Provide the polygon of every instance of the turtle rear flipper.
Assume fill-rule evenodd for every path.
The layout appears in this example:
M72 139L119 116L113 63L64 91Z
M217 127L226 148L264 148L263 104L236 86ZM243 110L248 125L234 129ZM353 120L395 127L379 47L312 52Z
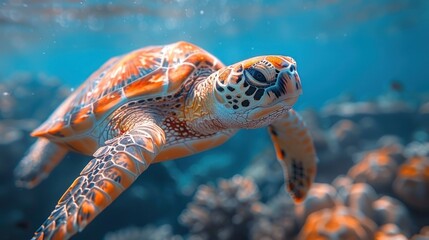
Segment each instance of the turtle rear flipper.
M316 168L317 158L313 142L309 130L305 127L304 123L298 113L293 110L289 110L284 117L278 120L269 126L269 130L276 152L277 157L283 167L286 184L286 187L293 199L297 202L301 202L305 197L316 175Z
M122 135L106 142L106 145L100 148L94 153L94 157L82 171L80 175L63 195L56 206L52 213L36 232L33 239L68 239L76 233L83 230L93 219L111 203L136 180L139 175L143 173L161 150L165 143L165 135L163 130L155 124L148 123L143 126L136 127Z
M28 188L32 188L38 184L49 175L49 174L53 169L64 157L68 151L67 149L59 145L52 142L45 138L39 138L32 146L27 154L23 158L19 163L14 172L15 177L17 186L22 187Z

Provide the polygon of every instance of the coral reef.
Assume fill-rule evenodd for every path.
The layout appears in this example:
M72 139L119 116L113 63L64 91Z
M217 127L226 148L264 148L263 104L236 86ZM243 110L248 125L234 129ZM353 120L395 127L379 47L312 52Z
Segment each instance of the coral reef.
M62 85L59 79L41 74L35 75L27 73L18 73L5 80L0 83L0 91L2 95L0 98L0 119L37 119L35 120L45 119L62 100L69 95L71 91Z
M67 88L63 87L58 79L41 74L35 75L24 73L20 73L12 76L5 80L0 82L0 132L1 136L0 143L0 151L4 157L11 159L15 159L23 155L32 141L29 135L30 132L41 123L70 92ZM14 161L9 161L10 164L14 164Z
M412 223L409 212L405 206L399 201L391 197L387 196L384 196L373 202L372 206L374 210L374 219L379 226L389 224L393 224L399 228L404 235L408 236L412 233Z
M373 188L367 184L361 183L357 183L352 185L346 195L345 201L345 205L349 207L352 212L357 216L365 216L372 219L373 217L373 212L372 203L377 199L377 195Z
M226 143L224 148L216 149L204 155L193 156L183 160L153 165L118 201L126 202L126 209L113 205L103 213L106 217L97 220L75 239L99 239L104 235L104 239L268 239L276 240L291 239L313 239L320 237L332 239L348 237L355 239L429 239L429 218L427 214L429 203L429 110L427 101L414 108L404 100L381 97L373 101L357 102L351 98L329 103L320 110L303 110L302 114L313 136L319 159L317 180L303 203L295 204L285 191L283 173L267 136L263 135L264 130L237 135L235 141L249 143L247 151L235 151L236 143ZM75 176L85 163L86 157L70 154L63 165L51 174L59 181L46 181L41 187L31 191L23 191L15 188L13 184L12 169L32 141L28 135L70 91L53 78L42 75L20 74L0 83L0 135L0 151L5 161L0 161L0 203L3 215L0 219L0 233L7 239L21 239L27 237L54 204L63 189ZM136 224L158 224L136 228ZM215 184L209 183L218 178L224 178ZM115 229L121 229L106 234L106 229ZM131 213L124 218L123 211Z
M427 134L429 131L429 100L421 105L418 111L418 121L421 126L421 127L427 138ZM425 140L427 141L428 139L426 138Z
M337 193L337 197L341 202L345 202L350 190L351 186L354 184L353 179L350 178L350 177L343 175L338 175L332 182L332 186L336 189Z
M348 175L356 182L363 182L367 183L373 187L378 190L389 188L391 183L395 177L397 168L397 164L389 154L391 152L387 149L383 148L370 152L366 153L364 157L354 166L348 171Z
M413 141L406 146L404 150L404 155L409 158L411 157L418 156L424 156L428 157L429 155L429 142L425 142Z
M248 238L248 233L250 229L251 222L257 217L262 208L259 201L259 195L258 188L253 181L240 176L236 176L229 180L219 180L217 188L212 186L204 185L200 186L196 194L192 203L190 203L180 216L180 222L184 225L190 227L190 239L241 239Z
M429 226L425 226L427 227L423 227L418 234L414 235L411 239L412 240L429 240Z
M322 216L334 223L337 215L335 209L344 209L339 211L352 218L369 220L372 224L366 234L361 235L361 240L373 235L385 239L389 237L401 239L406 239L418 230L413 226L421 226L429 221L427 217L417 215L410 207L424 210L425 206L429 206L429 198L426 194L427 187L425 173L426 161L429 151L427 143L415 141L405 147L401 143L413 140L412 136L423 139L419 126L411 126L407 123L406 131L398 131L393 124L416 122L411 119L414 113L411 106L402 101L389 104L385 98L376 102L360 103L340 103L335 110L329 111L329 106L322 111L321 117L315 117L314 112L308 111L303 113L310 117L310 127L312 134L316 137L315 143L320 160L318 180L324 182L333 180L331 184L335 189L328 184L315 184L307 199L302 205L290 206L295 212L295 220L289 225L289 235L275 233L286 233L268 217L260 221L265 233L272 230L272 234L260 235L272 239L282 239L278 236L285 236L292 237L296 235L296 229L302 229L300 237L305 238L312 228L311 215L319 216L317 222L321 221ZM259 166L260 176L271 174L263 166ZM396 187L399 183L414 186L407 189ZM395 197L403 198L408 197L409 201L403 199L407 205L401 204ZM403 174L404 169L412 169L413 176ZM329 176L335 176L337 172L348 174L333 179ZM338 236L342 228L338 227L331 236ZM394 123L384 124L389 119L401 120ZM419 160L410 161L415 155L420 156ZM277 198L287 202L287 198L278 196ZM417 200L412 196L420 196ZM345 234L347 227L343 227Z
M71 93L71 89L63 85L57 78L39 74L35 75L31 74L21 73L0 81L0 135L0 151L1 155L0 168L0 205L5 206L0 211L2 215L0 219L0 234L3 239L24 239L29 237L40 222L51 209L63 192L65 187L69 185L83 167L89 158L81 155L70 153L63 162L51 175L50 179L34 189L28 190L17 188L14 183L13 169L35 139L30 137L30 132L49 116L62 100ZM172 213L178 215L186 204L185 197L176 190L175 182L161 163L152 167L150 172L139 179L138 183L126 194L122 197L128 206L134 206L133 210L126 210L133 213L142 221L148 221L157 217L162 218ZM134 223L135 218L123 218L124 210L111 206L109 211L105 211L107 218L94 223L95 230L82 233L77 239L100 239L105 233L107 228L111 228L118 225L119 221L112 221L112 219L121 219L121 223ZM171 196L160 204L148 199L159 198L166 195ZM151 194L142 193L141 188ZM145 204L145 208L138 207ZM154 211L147 211L148 208Z
M351 153L356 151L358 146L356 146L356 143L359 142L360 134L361 132L357 124L356 125L353 121L347 120L341 120L337 122L331 127L330 132L331 138L336 140L337 145L336 147L342 151L346 151Z
M32 222L28 220L28 216L34 215L35 208L38 204L37 197L45 193L37 193L33 191L23 191L15 187L14 183L13 170L17 162L24 154L33 141L29 135L32 130L40 124L61 101L66 96L70 93L70 90L63 86L58 79L41 74L18 73L0 81L0 151L1 155L0 166L0 205L5 206L1 211L3 216L0 219L0 233L4 239L21 239L25 238L25 233L32 227Z
M244 168L243 175L253 180L260 189L261 200L265 201L275 196L280 191L284 191L282 187L284 179L283 172L280 164L276 158L275 151L274 153L273 148L270 147L253 158L248 167ZM268 172L270 177L267 177Z
M149 240L182 240L183 238L178 235L174 235L172 232L172 226L164 224L158 227L150 225L143 227L138 227L132 226L112 232L108 232L104 237L104 240L140 240L144 239Z
M377 232L375 234L374 239L379 240L393 240L391 239L398 240L407 240L408 238L402 234L399 227L394 224L388 224L381 226Z
M297 232L300 225L296 217L295 208L295 204L288 194L285 192L281 192L276 196L271 199L265 206L262 212L254 222L251 229L251 239L257 240L260 239L270 239L275 240L288 239L293 237Z
M429 210L429 158L421 156L416 156L408 159L404 164L400 166L398 173L393 185L393 188L396 194L404 201L408 204L414 207L418 208L422 210Z
M339 206L331 209L324 209L314 213L309 216L300 233L299 238L302 239L338 239L336 240L345 239L360 239L364 240L373 238L376 226L369 218L363 217L358 217L347 208L343 206Z
M326 184L317 183L312 186L304 203L297 205L295 212L297 218L301 224L305 221L310 214L317 211L322 209L335 207L336 203L336 189L330 185Z
M413 131L420 131L418 127L412 130L410 125L405 133L394 129L398 123L384 124L386 119L398 118L403 122L408 120L412 115L412 110L408 104L400 101L391 104L385 99L380 99L375 102L357 103L350 102L336 104L334 109L325 108L320 115L315 111L308 110L301 113L309 119L308 125L314 138L320 160L317 181L326 183L315 183L303 204L296 205L284 190L282 173L271 147L257 155L242 172L245 177L236 176L229 180L220 180L217 187L205 184L200 186L196 192L193 200L181 214L178 221L190 230L186 236L190 239L288 239L292 238L311 239L322 237L329 239L406 239L416 233L417 227L427 223L429 219L415 216L415 212L408 209L412 207L424 210L424 202L429 202L429 197L425 195L427 180L425 175L426 161L429 152L427 143L414 141L404 147L403 142L410 141ZM415 200L405 201L405 205L395 198L403 198L407 195L397 190L410 191L421 196L421 203ZM412 183L420 187L404 189L396 186ZM423 238L427 232L423 231L413 239Z

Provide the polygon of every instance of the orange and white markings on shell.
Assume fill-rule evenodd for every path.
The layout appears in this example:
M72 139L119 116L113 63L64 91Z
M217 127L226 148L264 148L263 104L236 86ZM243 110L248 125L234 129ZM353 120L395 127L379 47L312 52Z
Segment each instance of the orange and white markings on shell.
M108 126L111 117L119 107L131 102L152 104L168 97L173 98L179 98L188 93L196 78L204 78L213 72L223 67L223 64L214 57L197 46L184 42L179 42L174 44L163 46L146 47L108 61L93 74L52 114L48 120L32 133L33 136L44 137L68 147L73 150L89 154L90 150L81 146L74 146L76 141L83 139L91 146L95 145L89 139L99 143L96 145L103 145L105 140L123 132L133 124L129 122L120 127L118 126L126 121L118 121L116 126ZM160 105L161 110L164 107Z

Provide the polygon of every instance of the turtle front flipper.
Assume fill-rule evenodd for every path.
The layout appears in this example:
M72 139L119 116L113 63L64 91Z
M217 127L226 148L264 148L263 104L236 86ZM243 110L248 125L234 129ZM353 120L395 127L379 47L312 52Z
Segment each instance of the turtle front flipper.
M67 239L79 231L81 231L103 210L111 203L126 189L134 182L139 175L144 172L163 147L165 143L165 135L162 129L151 121L133 128L119 137L107 141L105 146L101 147L94 153L94 157L84 169L61 198L52 213L36 232L33 239Z
M32 146L27 154L19 163L15 169L14 173L16 181L16 185L20 187L31 188L35 186L48 176L53 169L64 157L67 153L69 151L65 148L52 142L45 138L39 138Z
M313 181L316 174L316 168L317 158L313 142L309 131L306 127L300 116L293 110L289 110L286 115L269 126L269 130L276 152L277 157L283 167L287 190L288 190L292 197L297 202L301 202L305 197Z

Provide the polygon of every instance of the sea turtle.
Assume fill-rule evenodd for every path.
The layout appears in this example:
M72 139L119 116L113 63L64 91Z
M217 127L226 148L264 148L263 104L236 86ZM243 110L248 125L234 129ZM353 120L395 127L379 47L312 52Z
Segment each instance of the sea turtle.
M33 187L49 173L70 150L94 156L61 198L52 213L36 232L33 239L66 239L80 231L142 174L150 164L194 154L222 144L240 129L268 127L278 158L284 167L287 188L294 199L299 202L304 198L316 173L316 155L311 137L299 115L291 108L302 91L301 84L296 68L296 63L292 58L284 56L261 56L248 59L226 67L216 58L199 47L187 42L179 42L168 45L146 47L109 60L63 102L53 114L38 128L31 133L37 140L15 170L18 186Z

